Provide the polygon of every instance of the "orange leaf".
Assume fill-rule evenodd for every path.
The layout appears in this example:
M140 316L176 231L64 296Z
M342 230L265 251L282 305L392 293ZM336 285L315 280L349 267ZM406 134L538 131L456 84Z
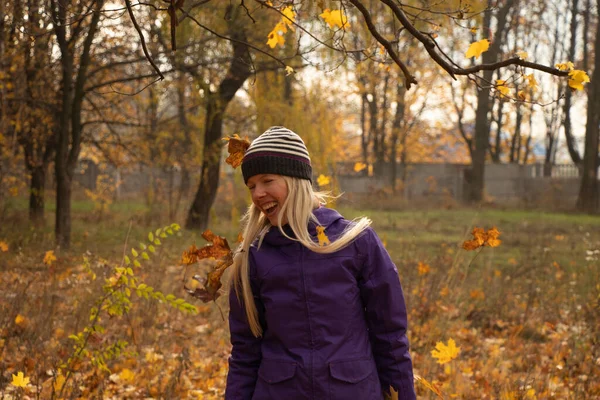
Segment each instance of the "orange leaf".
M222 139L228 141L228 149L229 155L225 161L234 168L236 168L241 165L244 155L250 144L249 140L246 138L241 138L236 134L232 137Z
M196 275L192 278L200 283L200 287L193 289L189 288L184 285L184 289L192 296L200 299L205 302L215 300L221 294L220 289L222 285L221 280L223 273L229 266L233 264L233 254L225 238L214 234L211 230L207 230L201 235L205 240L212 242L199 249L194 250L195 246L191 246L189 250L185 252L182 258L192 259L194 255L197 260L209 258L216 259L217 261L216 265L207 273L206 278Z
M197 252L198 250L195 245L191 245L189 249L188 250L183 252L182 257L181 264L186 265L190 265L195 263L198 261Z

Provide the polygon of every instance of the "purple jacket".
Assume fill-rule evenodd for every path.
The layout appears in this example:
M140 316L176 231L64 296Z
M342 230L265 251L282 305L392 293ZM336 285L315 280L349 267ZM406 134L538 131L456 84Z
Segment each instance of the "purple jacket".
M333 399L382 400L382 391L392 386L398 391L400 400L415 399L412 366L406 334L407 326L407 313L397 270L375 232L370 227L347 247L333 254L318 254L283 236L277 227L271 227L258 251L253 245L249 254L251 283L264 332L262 338L255 338L248 325L243 306L231 290L229 319L232 347L225 399L230 400ZM322 207L313 211L332 242L350 224L337 211ZM316 237L316 226L309 226L309 232ZM286 233L293 237L291 229L286 225Z

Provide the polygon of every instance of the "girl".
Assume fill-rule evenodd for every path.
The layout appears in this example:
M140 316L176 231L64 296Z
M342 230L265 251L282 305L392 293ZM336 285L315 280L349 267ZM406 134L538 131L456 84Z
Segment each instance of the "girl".
M232 348L225 398L229 400L331 399L382 400L391 386L398 391L399 399L408 400L415 399L412 366L406 334L407 312L396 268L366 217L352 222L345 219L335 210L323 207L327 196L313 191L311 184L312 172L309 154L303 141L297 134L283 127L272 127L252 142L243 159L242 172L253 201L245 216L244 239L237 252L232 270L229 319Z

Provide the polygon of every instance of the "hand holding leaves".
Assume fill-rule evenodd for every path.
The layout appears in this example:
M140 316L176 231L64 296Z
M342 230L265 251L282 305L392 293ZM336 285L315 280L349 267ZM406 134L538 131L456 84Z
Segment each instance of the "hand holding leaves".
M212 242L199 249L192 245L188 250L183 253L181 263L187 266L195 263L203 259L212 259L216 260L216 265L207 274L206 278L196 275L192 278L200 283L199 287L195 288L188 288L184 283L184 288L190 295L199 299L205 302L216 300L222 293L221 288L221 278L224 272L229 266L233 264L233 254L225 238L214 234L210 230L206 230L201 236L206 240Z

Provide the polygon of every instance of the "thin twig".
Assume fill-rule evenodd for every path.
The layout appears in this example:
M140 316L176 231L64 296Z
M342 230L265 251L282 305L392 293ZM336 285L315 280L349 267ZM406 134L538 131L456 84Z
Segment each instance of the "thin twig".
M160 77L160 80L164 80L165 78L158 67L157 67L148 51L143 33L136 20L131 7L130 0L124 0L131 20L140 38L144 54L152 66Z

